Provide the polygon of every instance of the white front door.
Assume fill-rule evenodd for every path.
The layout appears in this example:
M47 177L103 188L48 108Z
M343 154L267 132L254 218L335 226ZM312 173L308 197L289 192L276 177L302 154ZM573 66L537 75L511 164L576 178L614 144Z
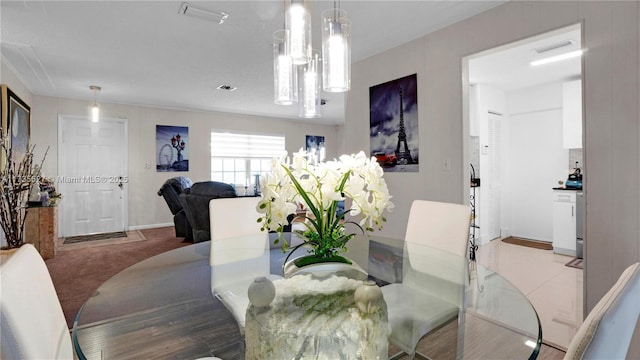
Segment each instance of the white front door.
M58 120L59 135L58 144L58 186L63 197L60 203L61 237L119 231L127 230L127 193L128 179L127 150L128 144L126 119L100 119L99 123L94 123L87 117L59 115Z

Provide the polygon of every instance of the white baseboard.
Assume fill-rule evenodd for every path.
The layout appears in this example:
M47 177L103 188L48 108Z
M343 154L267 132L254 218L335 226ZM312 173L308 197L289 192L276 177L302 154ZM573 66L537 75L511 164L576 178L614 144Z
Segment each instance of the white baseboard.
M163 227L174 226L174 223L171 222L169 223L154 224L144 225L131 226L130 225L129 230L138 230L156 228Z
M570 256L576 257L576 250L561 248L557 247L553 247L553 252L558 254Z

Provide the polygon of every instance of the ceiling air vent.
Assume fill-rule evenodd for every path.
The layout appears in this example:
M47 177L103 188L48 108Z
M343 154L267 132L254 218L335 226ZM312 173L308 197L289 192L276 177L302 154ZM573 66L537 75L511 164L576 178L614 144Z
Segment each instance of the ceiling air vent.
M201 19L202 20L213 22L217 22L219 24L223 24L230 14L223 12L215 12L197 7L194 7L191 3L183 2L180 7L178 13L181 14Z
M546 52L575 44L575 41L571 40L565 40L560 42L549 45L548 45L533 49L536 53L540 54Z

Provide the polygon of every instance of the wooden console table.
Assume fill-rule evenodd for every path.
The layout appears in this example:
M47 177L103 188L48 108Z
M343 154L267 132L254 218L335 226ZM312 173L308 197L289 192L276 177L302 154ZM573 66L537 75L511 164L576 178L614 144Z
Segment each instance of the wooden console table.
M58 228L57 221L57 206L48 206L44 207L29 207L25 223L25 242L33 244L44 259L54 258L57 250Z

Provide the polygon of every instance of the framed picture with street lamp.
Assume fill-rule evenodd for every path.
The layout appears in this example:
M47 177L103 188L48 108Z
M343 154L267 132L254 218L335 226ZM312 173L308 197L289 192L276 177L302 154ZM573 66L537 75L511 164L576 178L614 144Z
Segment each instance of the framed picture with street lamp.
M189 170L188 131L188 127L182 126L176 126L156 125L156 132L157 172L185 172Z

